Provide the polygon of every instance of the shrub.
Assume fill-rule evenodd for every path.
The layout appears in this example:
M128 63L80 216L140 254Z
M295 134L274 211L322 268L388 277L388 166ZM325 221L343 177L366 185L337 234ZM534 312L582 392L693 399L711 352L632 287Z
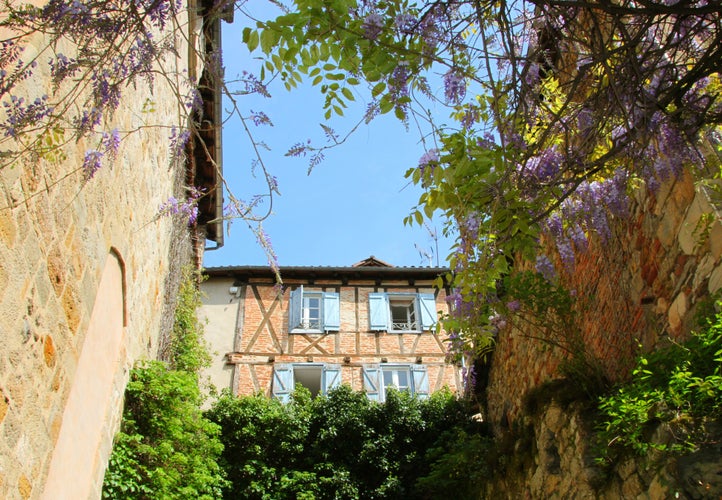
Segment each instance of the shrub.
M195 498L204 499L219 498L226 483L223 470L218 463L223 446L220 440L220 428L205 417L200 409L202 398L199 388L198 372L210 359L203 342L201 326L196 316L199 294L191 272L186 269L180 289L173 330L169 363L153 361L138 364L131 372L125 395L125 403L120 432L116 436L103 487L103 497L113 499L180 499Z
M229 486L224 493L225 498L328 499L435 498L431 479L425 483L416 481L443 466L431 462L441 461L446 452L451 451L448 431L454 436L463 434L473 440L482 440L480 429L468 419L469 409L466 403L443 391L422 402L406 393L390 391L384 404L369 401L365 394L343 386L312 400L308 391L299 386L287 406L261 395L236 398L225 393L206 415L221 427L223 446L222 464L228 472ZM469 461L444 462L445 470L456 470L445 483L452 486L464 483L462 490L467 491L470 477L476 477L463 467L477 467Z
M200 409L201 398L194 374L168 369L164 363L155 361L142 364L133 370L126 392L126 400L121 431L117 436L104 484L103 497L117 499L137 498L142 499L157 499L218 498L225 483L222 470L216 461L222 450L218 426L204 417Z
M722 417L722 313L716 315L701 332L693 334L690 340L683 344L673 343L665 348L639 358L631 380L611 395L599 399L599 406L602 416L598 429L598 436L602 444L601 459L609 459L615 453L626 449L643 456L653 449L667 449L674 452L691 451L697 447L700 439L698 434L705 419ZM661 423L670 425L674 430L672 441L669 445L649 441L652 431Z

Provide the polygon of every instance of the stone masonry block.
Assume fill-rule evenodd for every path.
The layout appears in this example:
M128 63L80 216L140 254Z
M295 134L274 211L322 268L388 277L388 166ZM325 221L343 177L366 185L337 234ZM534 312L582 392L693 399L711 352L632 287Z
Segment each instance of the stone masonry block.
M698 191L693 201L687 210L683 221L679 229L678 235L678 239L681 250L688 255L695 253L698 247L704 243L703 238L703 228L699 222L703 214L710 213L712 209L704 193Z

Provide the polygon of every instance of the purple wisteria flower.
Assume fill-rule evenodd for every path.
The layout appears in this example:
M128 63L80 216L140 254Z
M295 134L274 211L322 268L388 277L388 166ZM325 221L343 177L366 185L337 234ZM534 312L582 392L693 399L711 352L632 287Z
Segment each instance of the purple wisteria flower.
M575 249L580 252L585 252L588 248L588 240L586 235L582 227L578 224L572 224L567 231L569 237L573 244Z
M0 129L5 129L5 137L16 137L26 126L37 126L39 122L48 116L53 112L53 108L48 105L48 95L37 98L32 103L26 103L25 98L11 95L9 101L3 101L3 107L5 108L6 118L4 123L0 123Z
M382 31L384 27L384 20L382 16L376 12L370 12L364 19L362 24L363 34L364 38L371 40L376 40Z
M450 69L444 76L445 99L448 104L460 104L463 100L466 93L466 84L465 79L462 74L457 71L458 70Z
M408 83L411 76L410 73L408 63L402 60L393 70L388 81L389 93L395 103L399 103L403 99L409 97ZM408 105L407 103L401 106L405 109Z
M574 250L572 247L571 241L565 236L560 236L556 241L556 245L563 265L569 272L573 272L575 263L575 257Z
M198 201L203 193L201 189L195 187L191 187L185 200L178 200L176 197L172 196L159 207L158 216L179 216L187 219L188 226L191 226L196 223L198 215Z
M556 276L556 271L553 264L549 258L546 255L542 254L537 256L535 266L535 270L543 276L546 280L550 282L554 280Z
M555 145L543 150L540 154L529 159L526 165L526 171L535 179L540 182L547 182L555 178L559 172L563 161L563 157Z
M264 97L268 98L272 97L266 86L255 75L243 70L241 80L244 85L244 93L249 94L258 94Z
M525 76L525 83L530 86L535 86L539 83L540 77L540 67L538 63L532 63L528 65Z
M266 125L273 126L273 124L268 116L263 112L255 112L251 109L251 118L253 122L256 126Z
M433 171L440 159L438 149L434 148L425 152L421 157L418 163L418 167L423 175L425 169L429 168Z
M203 107L203 100L201 94L197 88L192 88L189 92L185 100L185 107L190 111L200 111Z
M310 151L313 149L311 145L311 140L309 139L305 142L299 142L290 147L288 151L285 154L285 156L297 157L301 157L306 155Z
M172 164L182 158L185 153L186 146L191 136L190 130L182 130L179 134L177 129L175 126L171 128L171 134L169 138L170 144L170 160Z
M255 231L256 237L259 244L266 254L270 266L274 271L274 272L278 273L280 267L277 256L274 249L270 238L261 225L259 224Z
M107 156L111 161L115 160L119 149L120 143L121 138L117 128L111 131L110 133L106 132L103 133L102 144L104 149Z
M404 13L396 16L395 21L395 25L398 31L403 34L408 35L413 34L418 25L418 21L416 17L412 14Z
M85 180L87 181L93 178L96 173L101 167L101 160L103 156L102 152L95 150L89 150L85 153L82 168L84 175Z

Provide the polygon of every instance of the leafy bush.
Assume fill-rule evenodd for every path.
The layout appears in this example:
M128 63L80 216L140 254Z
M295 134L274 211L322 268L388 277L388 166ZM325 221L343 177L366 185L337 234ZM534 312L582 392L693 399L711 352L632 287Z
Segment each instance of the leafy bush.
M699 333L695 333L689 341L683 344L674 343L665 348L639 358L631 381L622 387L614 394L600 399L599 405L602 415L602 420L598 427L602 448L602 459L609 459L614 452L629 450L643 456L653 449L667 449L674 452L690 451L698 446L700 438L698 434L705 419L722 417L722 312ZM650 435L662 423L669 425L675 430L670 444L650 442Z
M126 392L126 402L121 431L116 437L116 442L106 475L103 494L104 498L125 499L129 498L156 499L218 498L225 483L222 471L216 460L222 449L218 426L206 419L200 409L201 397L194 374L168 369L164 363L155 361L143 364L133 370Z
M473 443L487 442L478 424L470 421L468 405L448 392L435 393L429 400L421 401L405 393L390 392L384 405L369 401L365 394L343 386L330 392L329 396L312 399L304 387L297 388L291 403L286 405L260 395L237 398L225 394L206 415L221 427L224 450L221 461L228 472L229 486L224 493L225 498L323 499L384 498L446 498L446 492L433 487L435 478L447 473L445 483L462 491L471 491L476 478L472 472L478 465L469 460L443 459L456 443L449 436L468 436ZM424 482L418 480L428 475L433 477Z
M218 460L222 450L219 427L204 416L200 408L203 399L199 389L198 372L209 360L202 338L202 330L196 316L199 294L194 282L192 273L186 271L180 288L171 344L170 362L151 361L139 364L131 372L125 395L125 404L121 429L117 435L103 484L103 497L113 499L204 499L219 498L226 481Z

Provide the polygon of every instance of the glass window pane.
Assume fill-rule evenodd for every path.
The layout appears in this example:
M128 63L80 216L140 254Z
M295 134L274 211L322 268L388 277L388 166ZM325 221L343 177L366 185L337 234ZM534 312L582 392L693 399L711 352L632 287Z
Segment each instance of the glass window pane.
M404 370L400 370L397 372L398 378L398 387L401 388L407 388L409 384L408 381L408 373Z

